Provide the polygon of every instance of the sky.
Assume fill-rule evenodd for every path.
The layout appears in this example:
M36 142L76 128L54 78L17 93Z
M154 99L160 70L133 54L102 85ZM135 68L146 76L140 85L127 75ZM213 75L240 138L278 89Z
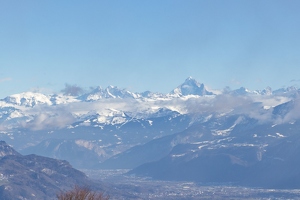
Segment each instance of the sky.
M252 90L265 88L269 86L274 89L300 84L300 1L296 0L194 0L91 0L87 1L71 0L48 0L43 1L37 0L20 1L14 0L0 0L0 99L12 94L28 91L35 91L52 93L59 92L64 88L66 84L79 86L87 89L91 87L112 85L128 89L134 92L149 91L167 93L182 83L189 75L213 89L222 89L228 86L233 89L243 86Z

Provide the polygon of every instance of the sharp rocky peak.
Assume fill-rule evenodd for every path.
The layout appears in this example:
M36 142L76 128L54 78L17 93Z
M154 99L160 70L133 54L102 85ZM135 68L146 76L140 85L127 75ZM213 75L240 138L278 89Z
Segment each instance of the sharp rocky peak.
M208 95L213 95L213 92L208 91L204 85L203 83L200 83L191 77L188 77L184 82L184 83L180 85L171 92L171 94L178 95L178 96L193 95L197 95L201 96Z

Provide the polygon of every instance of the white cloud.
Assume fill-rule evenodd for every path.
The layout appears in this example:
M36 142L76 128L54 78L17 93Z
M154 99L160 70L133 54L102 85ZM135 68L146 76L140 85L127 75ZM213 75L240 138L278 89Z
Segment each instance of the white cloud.
M65 105L49 106L43 105L41 106L37 106L32 109L27 111L27 115L28 114L34 117L31 121L25 123L25 121L22 122L23 127L32 130L39 130L48 129L59 128L63 128L77 120L75 118L70 111L65 108Z

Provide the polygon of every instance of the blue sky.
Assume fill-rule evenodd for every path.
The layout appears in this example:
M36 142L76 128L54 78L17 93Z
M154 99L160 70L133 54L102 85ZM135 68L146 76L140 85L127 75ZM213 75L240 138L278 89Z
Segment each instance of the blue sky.
M300 78L300 0L266 0L262 1L250 0L183 0L119 0L103 1L97 0L81 1L77 0L49 1L27 0L29 1L0 0L0 99L11 94L32 90L59 92L67 84L74 84L86 88L93 86L105 86L112 85L138 92L149 90L157 92L168 92L183 82L189 75L214 89L221 89L228 85L233 89L244 86L250 89L262 89L269 86L275 89L285 86L298 85Z

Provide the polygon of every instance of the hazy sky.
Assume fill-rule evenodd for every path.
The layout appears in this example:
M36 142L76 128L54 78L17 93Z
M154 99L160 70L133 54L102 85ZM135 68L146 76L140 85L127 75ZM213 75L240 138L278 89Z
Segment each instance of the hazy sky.
M29 0L25 1L5 0L0 0L0 98L16 93L32 90L54 91L59 92L66 83L83 87L116 85L121 88L127 88L135 92L150 90L156 92L168 92L183 82L189 75L214 89L221 89L228 85L233 89L244 86L250 89L262 89L269 86L275 89L284 86L299 85L300 75L300 0L293 0L225 0L99 0L90 0L86 1L78 0Z

